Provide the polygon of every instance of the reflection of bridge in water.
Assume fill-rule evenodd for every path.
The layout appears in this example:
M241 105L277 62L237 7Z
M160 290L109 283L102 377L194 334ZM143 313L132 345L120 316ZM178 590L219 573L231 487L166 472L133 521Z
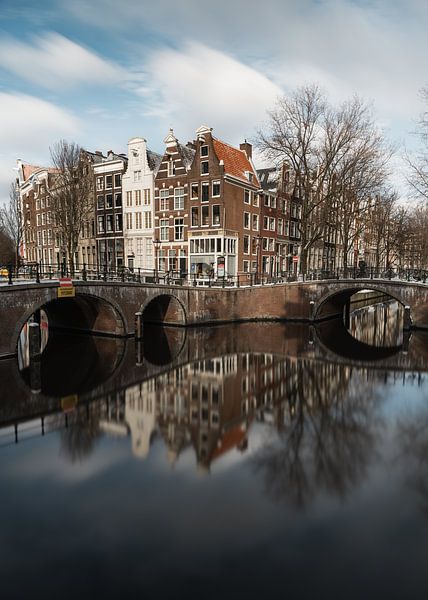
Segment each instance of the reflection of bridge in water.
M201 467L206 467L227 448L238 447L245 450L247 430L256 419L272 420L280 427L286 415L292 415L298 402L318 406L322 401L311 396L308 374L331 388L326 397L335 397L340 389L346 390L352 370L363 368L374 382L377 378L393 380L411 376L405 372L428 371L428 332L414 332L405 352L402 347L374 350L370 361L367 355L355 356L347 344L346 331L339 330L337 322L327 321L316 329L302 324L246 324L199 329L167 328L148 328L142 342L73 336L75 347L74 353L83 358L76 363L72 357L61 357L54 336L46 348L47 374L41 373L41 394L31 394L31 372L19 373L15 361L0 361L0 372L7 391L0 405L0 426L11 435L10 440L20 439L22 431L33 422L39 435L51 430L55 423L60 427L81 426L91 422L97 435L102 431L117 435L131 435L133 451L140 456L146 455L153 435L161 435L167 444L170 458L174 460L186 446L193 445ZM304 392L308 398L296 401ZM361 341L355 345L361 352ZM340 342L346 341L345 352Z

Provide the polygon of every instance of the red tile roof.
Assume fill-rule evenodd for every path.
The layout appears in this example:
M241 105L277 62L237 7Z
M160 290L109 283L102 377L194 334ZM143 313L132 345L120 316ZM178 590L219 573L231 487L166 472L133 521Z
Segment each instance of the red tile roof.
M214 138L213 141L215 152L219 160L223 160L226 174L229 174L248 183L249 181L245 173L246 171L253 174L253 184L259 188L259 184L257 174L246 154L244 151L233 147L228 144Z
M248 432L240 426L242 425L237 425L224 433L221 439L221 446L217 446L214 450L212 457L212 461L220 457L239 445L245 438Z
M36 166L28 164L24 164L26 165L22 165L23 171L24 181L27 181L31 175L35 172L39 170L44 169L44 167Z

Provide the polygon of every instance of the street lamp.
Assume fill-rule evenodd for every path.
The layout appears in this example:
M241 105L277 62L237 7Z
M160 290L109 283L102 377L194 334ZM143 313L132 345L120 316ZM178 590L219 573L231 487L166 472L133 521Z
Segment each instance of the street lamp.
M155 246L155 282L158 283L159 283L158 278L158 252L161 241L158 239L160 238L157 238L153 240L154 248Z

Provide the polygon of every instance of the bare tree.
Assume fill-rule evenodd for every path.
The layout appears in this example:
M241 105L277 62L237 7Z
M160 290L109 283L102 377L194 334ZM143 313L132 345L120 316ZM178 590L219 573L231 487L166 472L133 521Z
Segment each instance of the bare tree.
M376 127L369 107L356 97L345 110L343 117L350 131L348 147L334 166L335 185L333 206L337 216L338 241L342 247L343 254L342 265L346 273L350 255L367 224L372 198L378 195L384 185L388 175L388 163L393 151Z
M9 195L9 201L7 205L0 209L0 226L13 245L14 251L14 262L16 267L19 267L20 251L21 245L23 241L23 221L20 206L20 198L19 191L15 182L12 182L10 186Z
M263 155L277 163L287 163L294 173L294 185L293 196L300 198L301 208L300 234L301 238L301 252L300 269L303 274L307 272L308 255L310 248L325 236L326 228L337 225L337 201L345 193L355 193L355 186L364 187L363 170L368 174L370 167L374 172L374 159L380 160L379 152L382 137L376 132L368 106L356 96L337 108L329 105L325 97L315 84L299 88L288 96L279 99L275 108L270 112L266 129L259 130L256 142Z
M54 182L49 192L52 200L52 205L56 219L57 229L63 244L63 250L67 257L71 275L75 270L75 255L77 251L79 238L85 222L88 220L93 208L93 180L89 161L84 151L75 143L61 140L50 149L53 166L55 170L54 177Z
M425 111L420 117L416 134L419 137L421 144L420 150L413 155L407 154L406 159L409 169L409 175L407 179L415 195L428 201L428 111ZM421 96L428 107L428 86L421 90Z

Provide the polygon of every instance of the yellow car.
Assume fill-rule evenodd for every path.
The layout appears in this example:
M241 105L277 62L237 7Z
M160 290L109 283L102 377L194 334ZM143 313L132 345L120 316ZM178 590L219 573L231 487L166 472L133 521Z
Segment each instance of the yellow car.
M4 268L0 268L0 277L2 277L3 279L3 277L7 278L8 276L8 269Z

